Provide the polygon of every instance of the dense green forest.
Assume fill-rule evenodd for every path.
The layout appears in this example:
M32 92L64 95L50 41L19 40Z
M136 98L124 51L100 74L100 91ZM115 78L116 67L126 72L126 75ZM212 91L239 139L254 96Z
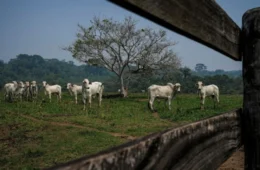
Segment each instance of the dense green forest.
M39 55L35 55L19 54L15 59L11 59L7 64L0 60L0 87L3 87L4 83L10 82L14 80L23 81L28 81L35 80L39 83L44 80L51 84L57 83L65 86L66 82L80 83L84 78L88 78L93 79L98 78L99 81L108 78L111 74L107 71L105 69L92 66L83 65L77 66L71 61L68 62L55 59L45 59Z
M93 81L100 81L104 83L106 92L116 92L120 87L120 83L117 77L112 73L101 67L91 66L85 64L78 66L71 61L60 60L56 59L45 59L38 55L19 54L15 59L11 59L7 64L0 60L0 88L3 88L4 84L13 80L20 81L29 81L36 80L39 84L44 80L51 84L57 83L65 87L68 82L80 84L85 77ZM215 84L219 86L221 94L242 94L243 84L240 70L236 71L223 71L225 70L208 71L205 65L198 63L195 68L194 71L189 68L185 67L175 70L163 70L147 75L132 75L126 80L130 92L141 92L141 90L145 90L152 84L165 84L170 81L174 83L178 82L182 84L182 93L196 93L195 83L198 81L202 81L206 84Z

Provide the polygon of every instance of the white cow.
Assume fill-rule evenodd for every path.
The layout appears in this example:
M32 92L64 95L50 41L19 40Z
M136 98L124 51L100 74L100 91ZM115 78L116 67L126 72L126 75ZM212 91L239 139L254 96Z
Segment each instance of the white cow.
M21 100L19 101L22 101L22 98L25 90L25 86L23 82L21 81L17 83L19 84L18 85L15 92L15 97L17 97Z
M201 100L201 109L204 109L205 98L208 96L211 96L213 98L214 102L214 109L215 107L215 102L219 103L219 88L215 85L213 84L205 86L204 87L203 83L200 81L197 82L198 93ZM215 101L214 99L215 97Z
M98 97L99 102L99 106L101 106L102 96L104 88L104 85L100 82L94 82L90 83L88 79L84 79L82 83L83 83L82 86L82 98L84 106L83 110L86 110L86 100L88 97L88 101L91 108L91 103L92 97L93 95L97 95L98 93L99 99Z
M26 81L24 85L25 85L24 89L24 93L23 94L24 98L28 101L30 96L30 85L29 81Z
M46 83L48 82L44 81L43 82L43 86L45 89L46 94L48 94L50 102L51 102L51 96L52 94L56 94L57 95L57 99L61 101L61 93L62 95L61 86L59 85L50 85Z
M13 101L13 100L15 96L15 92L18 87L18 83L15 81L11 82L13 83L6 83L4 86L4 96L5 100Z
M177 83L173 85L172 83L166 83L168 84L164 86L158 85L153 85L149 86L147 90L148 92L148 100L149 98L148 107L152 110L150 111L155 111L153 107L153 105L155 98L162 98L168 100L168 106L170 111L171 109L171 101L173 98L177 93L177 92L181 92L180 91L181 86L180 83Z
M38 93L38 87L36 81L32 81L30 87L30 91L31 97L33 101L36 99L37 99Z
M71 96L72 96L72 90L71 92L72 83L67 83L67 88Z
M82 86L77 85L69 83L67 83L67 89L69 90L70 94L75 96L75 103L77 104L78 103L77 100L77 96L78 94L82 94Z

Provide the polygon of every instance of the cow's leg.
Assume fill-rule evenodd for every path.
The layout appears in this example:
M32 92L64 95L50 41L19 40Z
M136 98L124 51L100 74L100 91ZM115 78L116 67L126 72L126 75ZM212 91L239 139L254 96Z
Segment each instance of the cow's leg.
M102 93L99 93L99 105L101 108L102 97Z
M83 110L86 110L86 103L85 99L83 99L83 103L84 105Z
M49 100L51 103L51 93L49 93Z
M92 96L90 94L88 97L88 102L91 109L91 104Z
M83 106L84 104L83 110L86 110L86 96L83 92L82 94L82 98Z
M205 96L201 96L201 110L205 109L204 108L205 98Z
M59 93L59 101L61 101L61 93Z
M219 103L219 94L217 94L216 97L217 103Z
M168 100L168 105L170 111L171 109L171 97L169 95Z
M152 96L149 101L149 104L151 111L154 111L153 104L155 99L156 98Z

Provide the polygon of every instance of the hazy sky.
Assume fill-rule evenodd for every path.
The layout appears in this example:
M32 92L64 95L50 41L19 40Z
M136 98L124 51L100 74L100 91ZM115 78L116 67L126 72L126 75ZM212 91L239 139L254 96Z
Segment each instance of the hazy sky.
M138 27L149 27L157 29L162 28L158 25L151 22L109 2L104 0L0 0L0 60L4 60L6 62L20 54L27 54L31 55L36 54L40 55L45 58L51 58L64 59L67 61L74 61L70 53L60 48L72 44L76 37L76 34L78 29L77 24L80 24L87 27L90 26L90 21L94 16L107 17L111 17L116 20L123 20L124 17L131 15L138 20ZM222 69L227 70L237 70L241 69L241 62L234 61L217 52L184 37L170 31L167 31L168 37L179 43L174 48L174 49L182 61L182 66L186 66L194 70L195 63L204 63L208 68L208 70ZM237 24L240 28L241 26L242 15L249 9L260 6L260 0L217 0L217 2L229 15Z

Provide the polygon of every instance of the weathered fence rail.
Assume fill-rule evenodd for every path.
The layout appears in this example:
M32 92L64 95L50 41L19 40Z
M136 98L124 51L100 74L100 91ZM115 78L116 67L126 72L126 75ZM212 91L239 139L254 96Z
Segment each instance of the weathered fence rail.
M235 150L241 146L241 138L240 119L241 109L223 114L176 128L166 130L162 132L149 135L108 150L89 156L83 157L79 159L60 165L51 168L48 170L57 169L75 170L80 169L89 169L93 170L98 169L128 170L133 169L172 169L176 170L181 169L185 170L210 169L217 169L233 152Z
M241 60L240 41L240 36L241 30L235 23L217 3L213 0L108 0L129 10L147 18L167 28L185 36L192 39L220 52L225 55L235 60Z

